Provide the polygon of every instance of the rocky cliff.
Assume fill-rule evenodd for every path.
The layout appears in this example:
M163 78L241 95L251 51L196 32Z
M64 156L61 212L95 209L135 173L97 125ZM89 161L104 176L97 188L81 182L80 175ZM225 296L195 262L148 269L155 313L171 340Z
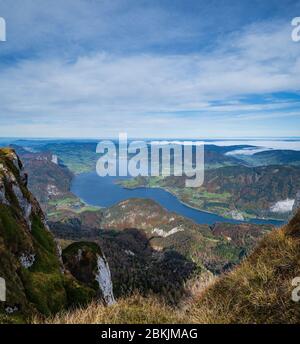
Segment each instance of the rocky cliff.
M1 259L0 272L1 279L5 281L5 302L0 302L0 322L16 322L24 320L36 313L47 315L57 312L70 305L87 302L101 292L98 284L94 288L76 279L63 265L60 255L60 250L48 228L42 211L37 201L27 189L27 176L24 172L22 164L15 152L10 149L0 149L0 255ZM105 259L99 247L99 259ZM95 282L99 277L99 267L95 274ZM106 276L110 276L106 270ZM102 291L101 297L105 296Z
M93 242L78 242L70 245L64 250L62 255L64 264L73 275L78 280L89 286L95 290L99 289L107 305L111 305L115 303L110 269L105 256L98 245Z

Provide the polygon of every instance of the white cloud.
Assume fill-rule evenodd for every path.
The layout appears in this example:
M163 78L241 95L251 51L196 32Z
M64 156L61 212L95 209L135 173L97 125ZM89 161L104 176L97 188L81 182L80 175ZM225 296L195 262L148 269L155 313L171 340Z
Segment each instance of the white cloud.
M251 147L249 148L245 148L238 150L231 151L226 153L225 155L229 156L248 155L253 155L257 153L263 152L268 150L272 150L269 148L255 148ZM300 143L299 145L299 150L300 148Z
M113 135L120 131L127 131L131 136L149 135L170 136L170 132L181 136L217 134L217 124L221 135L238 132L242 135L247 128L242 129L236 124L228 124L228 119L237 123L254 119L267 119L287 116L300 117L299 102L287 101L280 102L271 100L267 103L247 103L246 96L261 95L277 92L298 92L300 88L300 62L299 47L290 40L290 27L272 23L252 26L230 36L210 52L182 55L137 54L124 56L101 52L84 55L72 62L63 57L40 58L25 60L9 67L1 66L0 92L1 96L0 117L1 124L0 135L5 136L21 134L52 136L81 136L84 132L85 136Z
M290 212L292 211L295 200L287 199L285 200L279 201L270 208L271 212L278 213L285 213Z
M242 140L235 139L237 140L231 140L221 141L223 140L215 141L211 141L210 143L215 145L222 146L245 145L250 145L255 147L244 148L240 150L236 150L226 153L226 155L252 155L264 151L276 149L274 150L291 150L300 151L300 139L277 139L269 140L255 139L251 140L246 138Z

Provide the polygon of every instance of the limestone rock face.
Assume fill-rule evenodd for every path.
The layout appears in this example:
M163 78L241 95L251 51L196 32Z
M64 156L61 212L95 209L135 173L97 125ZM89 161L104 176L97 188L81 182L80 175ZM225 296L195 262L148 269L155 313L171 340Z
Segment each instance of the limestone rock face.
M88 287L81 283L63 269L62 262L57 244L46 223L45 217L38 202L27 188L27 177L23 170L23 166L14 150L10 149L0 149L0 288L0 323L26 322L26 318L39 313L47 316L60 311L68 306L89 302L95 294Z
M97 294L107 305L111 305L115 303L110 268L104 255L98 244L91 242L77 242L68 246L62 253L62 258L65 266L77 280L95 290Z
M99 287L102 292L103 297L106 304L109 305L113 305L115 302L115 300L113 292L113 286L112 282L110 269L107 261L104 255L100 256L99 254L97 257L97 266L98 270L96 274L96 280L99 284Z

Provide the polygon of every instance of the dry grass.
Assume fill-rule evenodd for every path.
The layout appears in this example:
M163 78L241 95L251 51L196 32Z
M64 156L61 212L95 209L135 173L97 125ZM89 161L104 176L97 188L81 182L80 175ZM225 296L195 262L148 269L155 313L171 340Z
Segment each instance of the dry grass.
M116 305L108 307L95 302L84 308L71 311L67 311L57 315L52 318L43 319L39 318L35 318L32 322L36 324L40 323L53 324L133 324L137 323L142 324L157 324L162 323L166 324L177 323L184 323L186 320L183 313L165 305L160 301L154 297L150 297L144 298L138 295L134 295L125 299L119 299Z
M296 303L291 300L291 294L293 289L292 282L294 277L300 276L300 240L287 235L288 227L280 230L276 230L266 236L259 246L251 256L235 270L217 281L214 285L207 290L189 310L187 315L190 321L194 323L300 323L300 304Z

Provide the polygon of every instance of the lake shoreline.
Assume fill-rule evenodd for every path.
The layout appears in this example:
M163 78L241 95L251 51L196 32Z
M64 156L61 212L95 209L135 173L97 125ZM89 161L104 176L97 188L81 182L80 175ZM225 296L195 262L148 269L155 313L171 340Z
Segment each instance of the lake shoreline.
M182 201L173 193L169 190L159 187L154 187L150 188L145 186L134 188L123 187L119 182L118 184L119 177L107 177L101 178L95 173L82 173L82 174L75 176L72 182L71 190L75 195L86 203L89 204L107 208L111 207L121 201L132 198L151 199L167 210L178 214L193 221L198 224L205 224L210 226L219 223L237 223L235 224L245 223L267 225L278 227L282 226L283 222L278 220L255 219L248 221L237 220L229 218L204 210L203 211Z
M123 188L128 190L145 189L161 189L169 193L175 197L177 198L178 202L179 202L183 205L194 210L203 212L208 214L220 216L225 218L229 220L232 220L237 221L241 223L250 223L248 222L252 220L256 220L261 221L259 220L266 221L273 221L285 223L285 221L281 219L271 218L264 218L250 217L243 220L240 220L229 217L225 217L224 215L218 214L204 209L198 208L187 203L183 201L173 192L170 189L158 186L151 187L147 186L129 187L127 187L117 183L119 185Z

